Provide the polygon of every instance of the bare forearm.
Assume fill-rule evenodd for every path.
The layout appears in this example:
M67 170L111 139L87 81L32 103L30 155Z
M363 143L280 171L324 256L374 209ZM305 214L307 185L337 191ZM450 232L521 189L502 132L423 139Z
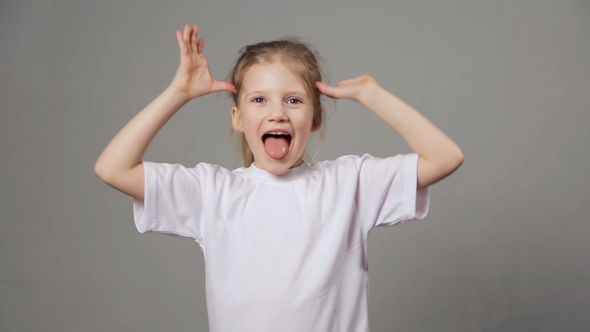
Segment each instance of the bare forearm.
M369 90L361 99L360 102L398 132L414 152L420 155L420 159L418 185L422 187L430 185L449 175L461 165L464 158L463 153L459 146L424 116L405 102L380 87Z
M357 101L366 107L397 131L419 157L418 166L418 188L426 187L449 175L461 165L464 157L460 148L445 134L416 110L395 96L385 90L370 75L362 75L352 79L341 81L336 87L320 82L316 82L316 87L323 93L334 98L344 98Z
M98 176L102 178L106 178L126 172L141 162L143 156L149 145L155 136L168 121L189 99L183 94L170 87L165 90L123 127L107 146L99 157L95 165L95 171Z
M416 110L402 100L381 88L376 88L365 96L360 102L366 107L372 111L400 134L413 151L430 160L445 159L451 156L462 156L461 149L443 132L425 117Z
M215 81L210 74L208 60L203 56L204 40L198 38L199 27L186 24L183 31L176 30L176 36L180 52L180 64L169 87L165 90L131 120L123 128L110 142L99 157L95 165L95 173L105 182L114 188L137 199L143 199L144 191L145 169L141 160L150 143L159 131L180 108L192 99L208 94L221 91L238 92L232 83L223 81Z

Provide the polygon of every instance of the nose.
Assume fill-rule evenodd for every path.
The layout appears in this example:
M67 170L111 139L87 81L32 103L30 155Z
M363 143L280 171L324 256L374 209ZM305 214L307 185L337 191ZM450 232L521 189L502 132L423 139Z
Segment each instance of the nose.
M269 107L269 113L267 119L268 121L281 122L285 122L289 120L288 115L286 111L285 106L281 104L276 104Z

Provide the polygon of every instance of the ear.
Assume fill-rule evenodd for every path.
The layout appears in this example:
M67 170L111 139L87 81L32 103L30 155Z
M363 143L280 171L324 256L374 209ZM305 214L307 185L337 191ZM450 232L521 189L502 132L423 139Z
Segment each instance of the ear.
M315 132L319 130L321 128L322 122L322 112L320 111L318 112L313 112L315 113L312 122L311 132Z
M232 126L234 130L241 132L243 132L244 131L241 117L241 114L237 106L233 106L231 109Z

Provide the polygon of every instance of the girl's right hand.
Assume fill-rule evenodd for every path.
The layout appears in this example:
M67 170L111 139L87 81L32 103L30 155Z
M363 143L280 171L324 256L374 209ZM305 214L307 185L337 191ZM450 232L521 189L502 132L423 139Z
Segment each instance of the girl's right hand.
M233 93L237 93L235 86L228 82L223 81L219 82L215 81L210 74L208 60L203 56L204 39L197 39L199 28L196 24L192 28L187 24L184 28L184 32L176 31L176 35L180 50L180 64L171 84L171 87L183 94L189 99L194 98L211 93L221 91L229 91Z

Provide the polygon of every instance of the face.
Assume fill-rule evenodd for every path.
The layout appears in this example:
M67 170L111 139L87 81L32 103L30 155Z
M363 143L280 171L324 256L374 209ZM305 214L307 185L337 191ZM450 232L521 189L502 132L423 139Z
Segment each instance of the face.
M303 156L310 133L319 129L319 126L313 126L313 104L304 87L293 73L280 63L256 64L249 68L244 76L240 93L238 106L234 106L231 111L233 128L238 131L243 132L254 156L255 166L274 174L282 174L290 168L300 165L303 161Z

